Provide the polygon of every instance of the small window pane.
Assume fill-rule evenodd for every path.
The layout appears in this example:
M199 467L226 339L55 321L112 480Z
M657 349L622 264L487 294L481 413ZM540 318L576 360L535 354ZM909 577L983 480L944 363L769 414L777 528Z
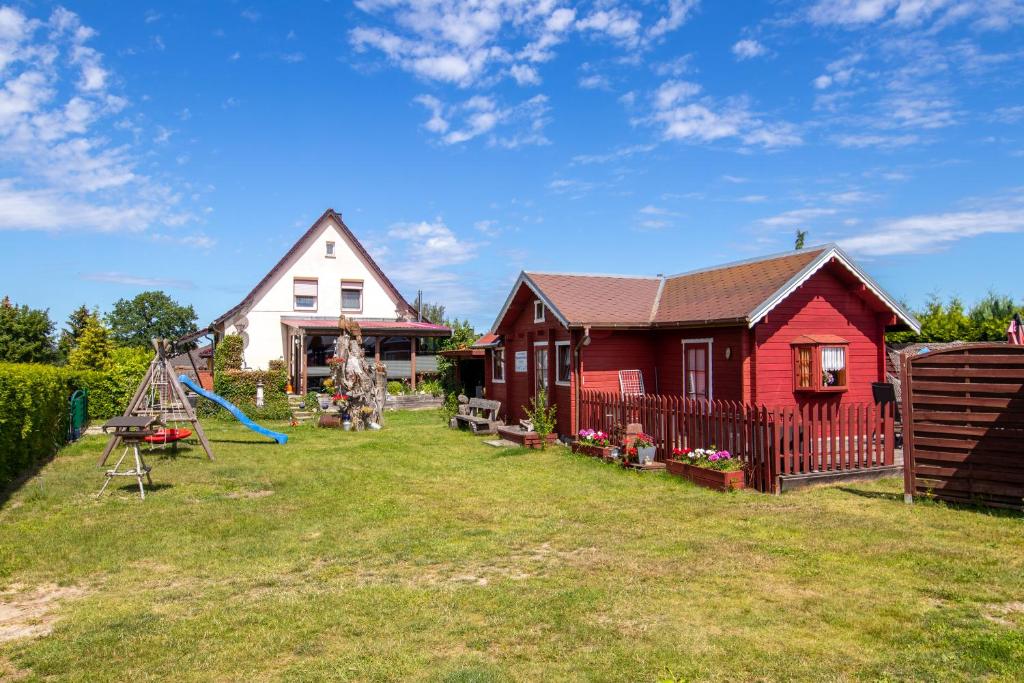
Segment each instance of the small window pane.
M335 242L326 242L326 256L335 256Z
M317 298L313 296L304 296L300 295L295 297L295 308L308 309L315 309L317 304Z
M556 378L559 383L569 383L571 374L571 362L570 347L567 345L557 345L557 374Z
M798 347L796 351L796 384L797 388L808 389L813 388L812 379L812 351L810 347Z
M362 291L357 289L342 289L342 308L346 310L360 310L362 307Z
M504 381L504 349L494 349L492 357L492 372L494 380L499 381Z

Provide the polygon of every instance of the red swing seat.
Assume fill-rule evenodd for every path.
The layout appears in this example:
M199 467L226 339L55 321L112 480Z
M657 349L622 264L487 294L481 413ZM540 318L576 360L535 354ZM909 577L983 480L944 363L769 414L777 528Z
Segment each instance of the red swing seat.
M192 430L185 428L172 428L160 430L151 435L144 437L145 442L153 444L163 444L175 442L192 436Z

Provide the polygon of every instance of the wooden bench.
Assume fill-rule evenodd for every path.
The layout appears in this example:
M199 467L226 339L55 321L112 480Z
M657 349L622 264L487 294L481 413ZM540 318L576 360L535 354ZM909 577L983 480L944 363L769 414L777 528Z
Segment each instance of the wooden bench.
M493 434L498 426L504 425L503 421L498 421L498 415L501 405L499 401L490 400L479 398L473 398L460 405L458 414L454 416L454 425L460 428L467 428L475 434Z

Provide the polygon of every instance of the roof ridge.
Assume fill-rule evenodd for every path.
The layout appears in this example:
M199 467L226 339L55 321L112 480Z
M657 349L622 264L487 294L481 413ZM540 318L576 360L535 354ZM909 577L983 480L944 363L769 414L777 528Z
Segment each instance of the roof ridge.
M657 280L661 276L632 275L618 274L590 273L558 272L532 271L522 271L528 275L541 275L567 277L594 277L615 278L630 279Z
M682 272L667 276L666 279L671 279L729 268L735 267L784 258L806 253L819 252L823 252L837 247L838 245L834 243L826 243L819 245L814 245L801 249L788 251L710 266Z

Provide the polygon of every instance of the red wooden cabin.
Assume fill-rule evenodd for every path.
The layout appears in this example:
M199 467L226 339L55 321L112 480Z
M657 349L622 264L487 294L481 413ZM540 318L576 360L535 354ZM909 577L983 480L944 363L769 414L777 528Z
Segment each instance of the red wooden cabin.
M770 406L872 402L871 383L885 381L885 331L892 329L919 329L919 323L845 254L836 244L823 246L666 277L641 277L521 272L490 333L477 344L486 349L486 397L501 401L506 419L517 420L539 386L545 386L558 409L558 432L564 435L577 432L576 407L580 388L614 392L637 391L641 380L644 392L699 398L733 400Z

